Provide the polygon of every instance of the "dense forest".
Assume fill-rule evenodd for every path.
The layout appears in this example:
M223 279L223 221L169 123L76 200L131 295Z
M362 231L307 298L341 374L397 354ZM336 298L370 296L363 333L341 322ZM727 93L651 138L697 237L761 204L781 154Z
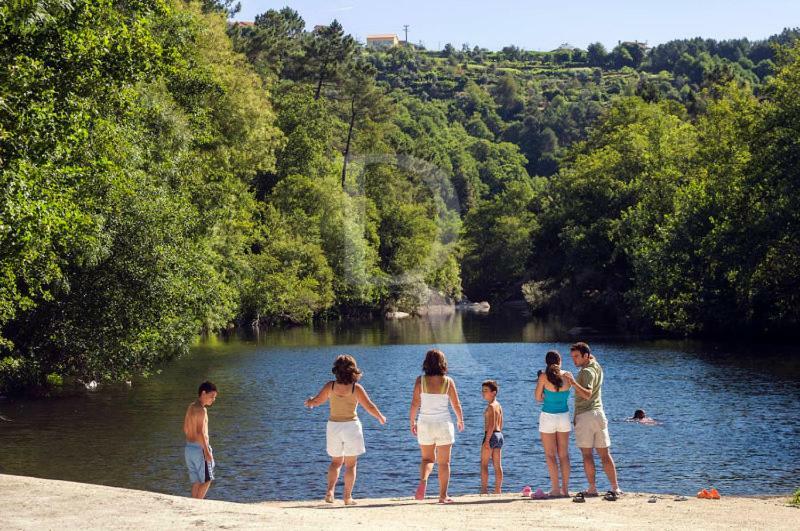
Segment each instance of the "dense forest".
M185 351L196 335L244 327L375 316L387 310L415 311L430 301L487 300L496 303L523 299L535 313L569 314L577 320L638 331L683 335L782 335L800 321L800 192L796 186L800 155L800 52L793 29L761 41L676 40L650 48L634 42L534 52L510 46L496 52L466 45L433 52L408 44L380 51L364 49L336 22L310 29L292 8L265 11L251 25L230 22L230 2L167 0L27 0L0 4L0 394L40 388L70 379L125 379Z

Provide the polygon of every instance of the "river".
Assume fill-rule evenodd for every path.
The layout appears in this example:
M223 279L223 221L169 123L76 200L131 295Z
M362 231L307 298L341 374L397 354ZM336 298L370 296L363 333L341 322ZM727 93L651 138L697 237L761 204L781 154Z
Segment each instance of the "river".
M97 390L52 400L0 399L0 413L9 420L0 422L0 472L116 486L184 495L190 490L183 462L182 417L200 382L209 378L219 386L219 397L209 411L211 441L219 468L208 498L238 501L322 498L328 459L325 453L327 406L309 411L302 402L328 380L333 359L340 353L354 354L364 372L362 383L389 421L384 427L360 408L367 449L359 464L355 497L411 496L417 483L419 450L408 428L408 412L412 387L427 348L439 347L446 353L463 405L467 429L457 437L453 453L451 495L477 492L479 485L479 446L482 435L481 381L490 377L500 383L498 398L505 410L505 490L517 491L525 484L548 489L549 482L537 427L539 407L531 395L547 349L557 349L565 356L565 369L574 370L567 351L572 340L587 340L605 371L604 399L621 486L624 490L691 494L712 484L724 494L788 493L800 486L800 354L781 346L740 346L686 341L644 340L610 336L501 313L488 315L459 314L443 317L342 325L335 323L267 332L247 339L211 339L194 347L190 356L172 362L157 374L125 384L101 384ZM586 488L579 451L573 445L571 491ZM651 427L627 421L635 409L643 409L659 423ZM598 487L608 489L606 478L599 472Z

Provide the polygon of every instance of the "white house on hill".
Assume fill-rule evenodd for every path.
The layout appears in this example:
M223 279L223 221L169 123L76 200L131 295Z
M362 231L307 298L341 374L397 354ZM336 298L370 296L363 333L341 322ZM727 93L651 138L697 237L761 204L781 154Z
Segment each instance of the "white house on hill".
M390 48L398 45L400 41L396 34L378 34L374 35L367 35L367 48Z

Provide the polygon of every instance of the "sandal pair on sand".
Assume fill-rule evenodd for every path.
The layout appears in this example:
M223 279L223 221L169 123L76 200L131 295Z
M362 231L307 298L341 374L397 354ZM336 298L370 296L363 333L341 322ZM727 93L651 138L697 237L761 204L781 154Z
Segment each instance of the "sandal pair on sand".
M598 492L581 491L577 493L575 497L573 497L573 502L580 503L584 503L587 497L598 497L600 496ZM609 489L603 497L604 500L609 501L617 501L619 497L623 495L623 492L619 490L615 491Z

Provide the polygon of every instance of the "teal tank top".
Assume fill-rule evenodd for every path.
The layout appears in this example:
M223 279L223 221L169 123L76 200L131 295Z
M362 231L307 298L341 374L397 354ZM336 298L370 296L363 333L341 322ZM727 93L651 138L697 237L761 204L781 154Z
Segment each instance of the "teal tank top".
M569 411L568 405L569 391L570 390L554 392L544 388L544 399L542 408L542 412L553 414L564 413Z

